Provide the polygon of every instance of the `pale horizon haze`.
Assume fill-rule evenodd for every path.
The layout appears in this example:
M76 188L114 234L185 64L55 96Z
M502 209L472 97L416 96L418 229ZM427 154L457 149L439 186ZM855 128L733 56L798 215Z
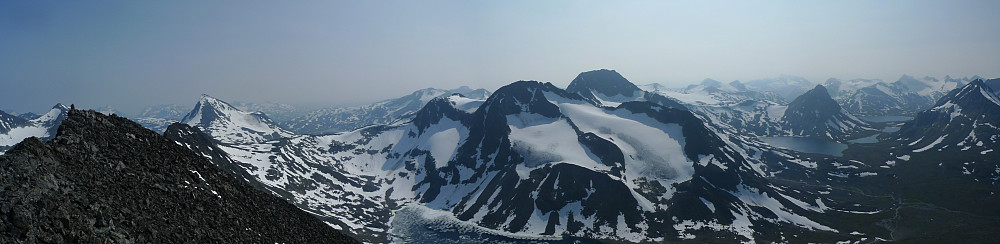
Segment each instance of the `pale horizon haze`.
M58 102L86 108L109 105L130 114L155 104L194 104L203 92L227 101L270 102L324 106L352 105L402 96L422 88L452 89L461 86L493 90L517 80L548 81L564 88L580 72L598 69L615 69L635 84L659 83L676 88L708 78L726 82L795 75L819 84L829 78L897 80L902 75L1000 78L1000 1L495 1L6 1L0 2L0 110L17 113L43 112Z

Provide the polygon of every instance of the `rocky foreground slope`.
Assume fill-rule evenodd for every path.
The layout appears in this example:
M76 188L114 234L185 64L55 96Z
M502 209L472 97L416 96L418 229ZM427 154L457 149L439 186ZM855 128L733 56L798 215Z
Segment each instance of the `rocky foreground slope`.
M355 241L285 201L240 182L197 154L125 118L103 115L93 111L71 110L52 141L43 142L34 137L25 139L0 158L0 243L38 243L43 242L66 243L182 243L187 242L210 243L351 243Z

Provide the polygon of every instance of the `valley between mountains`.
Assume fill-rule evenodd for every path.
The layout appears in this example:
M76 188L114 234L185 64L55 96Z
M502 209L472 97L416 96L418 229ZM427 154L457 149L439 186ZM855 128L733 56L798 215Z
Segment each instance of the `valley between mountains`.
M683 88L634 84L613 69L579 73L566 88L538 81L516 81L493 91L463 87L454 90L424 89L403 97L366 105L305 111L289 105L232 103L204 94L193 107L178 105L154 106L129 119L57 105L43 115L0 113L0 166L4 174L0 224L6 241L81 240L88 235L134 241L179 239L123 223L146 215L114 211L110 199L124 199L126 211L145 211L134 201L141 193L95 201L111 190L88 191L88 175L71 174L71 169L95 163L95 175L132 174L127 186L166 192L171 196L160 210L196 208L175 232L201 228L207 223L253 228L228 237L212 231L198 232L195 238L237 238L252 242L349 242L348 238L367 243L467 243L471 242L622 243L871 243L876 242L929 243L992 243L1000 231L1000 79L902 76L898 81L831 79L819 84L794 76L726 83L709 79ZM75 201L25 214L21 207L40 201L37 196ZM248 223L289 224L288 216L306 220L297 232ZM56 233L45 229L26 220L75 226L76 233ZM40 212L77 216L85 212L90 219L44 220ZM153 155L175 155L176 161L158 160ZM262 215L252 215L255 206L271 210ZM34 179L7 178L27 172ZM235 208L222 212L204 211L210 209ZM41 186L25 189L26 182ZM194 195L197 203L182 199Z

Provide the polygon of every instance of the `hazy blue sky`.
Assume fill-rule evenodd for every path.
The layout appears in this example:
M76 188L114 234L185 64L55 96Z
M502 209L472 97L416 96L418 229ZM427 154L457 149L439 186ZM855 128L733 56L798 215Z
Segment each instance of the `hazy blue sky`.
M0 6L0 110L42 112L58 101L86 106L110 105L130 113L150 104L176 103L193 104L202 92L227 100L337 105L394 98L424 87L453 88L462 85L494 89L519 79L550 81L564 88L579 72L602 68L616 69L635 83L689 84L708 78L726 81L775 77L782 74L800 75L818 83L830 77L896 79L902 74L1000 77L1000 1L689 1L193 1L1 1Z

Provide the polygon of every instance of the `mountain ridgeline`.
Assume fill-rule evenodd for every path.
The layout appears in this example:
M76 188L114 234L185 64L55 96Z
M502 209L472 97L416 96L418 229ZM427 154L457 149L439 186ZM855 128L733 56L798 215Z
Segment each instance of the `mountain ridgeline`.
M770 182L762 157L741 146L733 136L706 123L701 116L672 98L639 89L613 70L601 70L581 73L565 91L549 83L522 80L503 87L483 99L458 94L432 97L406 121L364 127L342 133L322 135L290 134L259 141L237 140L215 131L253 131L247 124L227 121L241 116L219 115L189 128L174 126L164 134L205 156L240 179L258 182L257 187L269 190L364 242L418 242L456 237L426 230L456 226L477 231L467 234L497 240L559 239L640 242L665 242L708 239L769 240L857 240L868 237L848 233L870 229L852 225L850 221L865 216L848 214L830 222L822 213L825 207L819 199L803 200L788 195L802 195ZM871 206L849 205L846 200L827 196L830 206L846 211L860 211ZM238 115L243 111L200 107L199 111L225 111ZM432 221L419 216L429 213L444 217ZM204 103L224 108L226 103ZM199 130L210 137L194 136ZM271 128L273 121L259 126Z
M423 89L403 97L361 106L321 109L295 118L284 114L279 122L260 111L254 112L206 95L177 124L163 125L168 119L145 120L165 129L162 137L119 117L72 110L48 143L29 138L0 158L6 178L0 227L10 230L3 240L72 242L96 240L170 242L180 240L266 242L333 242L356 240L366 243L464 243L471 242L632 243L776 242L861 243L889 241L990 243L1000 227L999 166L996 159L1000 132L1000 80L903 77L892 83L866 79L828 80L820 86L794 76L726 83L709 79L684 88L667 88L658 84L637 86L614 70L603 69L579 73L564 90L546 82L517 81L491 92L464 87L453 90ZM769 144L764 137L805 137L843 146L838 154L802 152ZM10 131L59 119L59 111L32 119L0 113L0 130ZM854 115L917 115L906 122L866 121ZM149 114L186 114L168 106ZM172 227L154 232L137 226L166 224ZM177 214L166 217L139 211L149 209ZM163 195L165 202L145 203L150 195Z
M250 242L349 243L355 242L307 213L266 192L256 190L238 181L199 155L125 118L104 115L93 111L69 110L56 135L47 143L33 137L25 140L0 157L0 202L0 226L4 231L0 236L0 242L52 242L56 243L97 242Z
M484 99L489 96L490 92L483 89L472 89L468 87L461 87L456 89L448 90L429 88L420 90L399 98L391 99L356 107L341 107L320 109L302 116L296 117L282 123L283 127L300 134L316 134L333 133L347 131L374 124L389 124L408 121L413 118L413 114L433 98L458 94L471 99Z

